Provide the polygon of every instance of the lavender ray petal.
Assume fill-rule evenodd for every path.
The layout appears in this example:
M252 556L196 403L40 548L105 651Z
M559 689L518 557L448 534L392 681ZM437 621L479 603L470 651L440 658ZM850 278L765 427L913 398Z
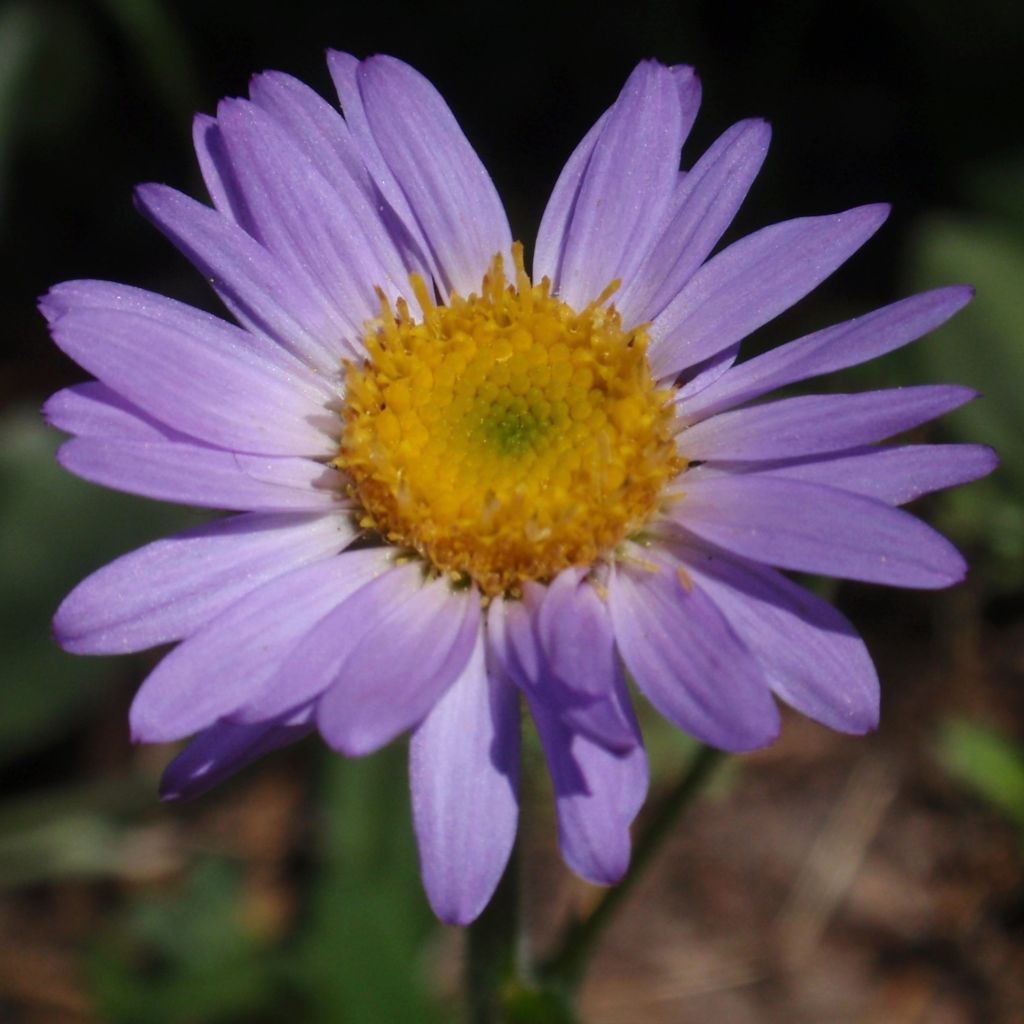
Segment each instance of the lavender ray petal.
M307 394L314 400L328 400L336 394L335 387L272 339L242 330L218 317L160 294L118 283L98 280L72 280L56 285L39 300L39 307L51 327L67 314L88 311L98 313L131 314L151 320L171 330L198 337L219 336L220 342L210 344L251 354L253 359L266 363L283 376L294 381L295 389Z
M705 591L762 667L776 696L809 717L843 733L863 734L877 727L879 708L879 686L876 672L865 645L847 619L827 603L773 570L706 550L692 549L678 552L697 585Z
M204 114L197 114L194 119L192 137L201 173L209 195L217 211L255 239L259 237L258 227L240 186L220 128L215 118Z
M755 474L685 481L685 495L671 508L672 519L693 534L728 551L781 568L899 586L928 589L948 586L962 579L967 569L962 557L946 539L909 513L860 495L805 481Z
M952 286L916 295L781 346L745 362L681 406L679 412L688 422L695 422L793 383L867 362L916 340L944 323L970 301L974 290L963 286Z
M142 185L135 191L138 207L201 272L228 308L246 328L275 341L324 374L337 375L341 355L357 352L348 340L353 328L309 281L307 276L294 271L225 216L164 185Z
M681 452L689 460L738 461L789 458L839 451L880 441L947 413L977 396L971 389L952 385L922 385L851 394L810 395L778 400L756 406L724 412L682 430L677 439Z
M466 925L477 917L492 896L514 845L518 816L518 780L520 745L519 703L516 689L500 675L489 676L486 668L483 632L479 631L471 657L462 672L411 735L409 761L413 819L418 843L422 875L429 902L439 918L449 924Z
M594 656L591 660L599 665L600 678L583 682L578 673L569 672L571 681L554 672L549 662L550 643L546 649L541 640L537 624L548 588L527 584L523 600L492 602L488 610L488 626L492 651L502 670L531 699L543 705L569 728L613 750L629 749L635 741L630 720L617 698L616 691L621 675L613 647L603 645L606 661ZM573 570L569 570L570 575L579 575ZM563 668L569 663L563 658Z
M616 695L621 682L621 670L615 646L615 638L607 608L590 584L581 580L582 572L570 568L559 574L548 587L535 617L534 624L548 678L540 690L564 689L563 718L569 726L614 749L626 750L635 743L635 730L629 717L623 713ZM550 676L561 685L552 688Z
M502 254L508 261L512 238L504 210L491 179L441 96L421 74L402 62L386 56L374 56L360 63L356 74L367 120L379 151L401 189L442 274L444 287L464 295L479 291L483 276L496 254Z
M649 779L646 755L638 734L635 745L627 753L616 753L570 729L540 701L530 700L530 707L545 754L554 787L560 848L567 865L581 877L596 884L613 884L625 874L630 860L630 826L646 795Z
M382 563L383 569L359 576L358 585L348 588L311 627L287 659L276 666L275 671L263 677L259 686L252 688L247 700L231 711L231 719L245 724L277 717L294 705L317 699L334 683L346 661L365 636L379 623L400 612L420 588L419 566L412 564L394 566L393 560ZM391 548L376 549L394 554Z
M356 336L361 334L365 322L379 315L378 286L392 300L409 292L405 265L379 217L374 215L355 183L344 193L327 181L273 117L258 106L243 100L222 101L218 108L218 122L242 189L258 226L257 240L295 271L309 276L347 320Z
M132 734L137 741L158 742L178 739L205 728L248 704L274 677L282 664L318 623L350 595L387 570L390 555L387 548L349 552L296 569L266 583L239 600L167 654L142 685L129 711ZM294 681L294 698L270 718L275 718L309 702L300 678Z
M370 753L420 722L465 669L481 630L479 595L474 589L454 593L445 577L424 585L419 578L411 580L414 592L406 598L379 607L369 626L341 660L329 655L329 687L318 701L317 718L320 731L329 745L352 757ZM312 637L309 646L314 649L320 638ZM318 664L314 673L323 677Z
M681 147L686 141L697 118L702 98L702 88L700 80L693 66L680 64L669 66L669 71L675 84L678 93L681 122Z
M290 75L269 70L252 78L249 91L252 102L273 116L309 158L322 176L340 191L346 192L355 184L369 204L377 204L377 194L349 126L335 107L302 81Z
M253 336L222 323L179 325L129 311L80 307L58 316L50 330L59 347L108 386L162 423L203 442L252 454L313 456L334 454L337 445L328 432L340 433L340 419L323 408L329 400L319 385L306 381L298 363L293 373L265 360L244 342Z
M58 429L77 436L137 442L163 442L171 440L194 443L193 439L154 420L114 391L97 380L59 390L47 400L42 410L46 422Z
M112 562L85 579L64 599L54 618L54 633L64 649L81 654L109 654L136 651L187 637L251 591L290 570L338 554L356 535L348 517L337 515L303 515L251 513L205 524L150 544Z
M659 712L684 731L713 746L732 751L750 750L769 744L779 733L779 716L762 671L755 658L704 591L691 585L665 564L651 563L647 569L618 565L610 579L609 604L619 652L638 687ZM646 561L650 552L637 548L632 554Z
M228 722L218 722L203 730L166 768L160 783L160 798L165 801L190 800L203 794L266 754L302 739L315 729L310 720L312 710L308 707L299 713L277 722L240 725Z
M130 441L100 437L79 437L65 443L57 452L58 462L67 470L91 482L122 491L164 501L217 509L270 512L332 511L344 506L342 481L339 473L311 460L292 458L266 458L242 455L189 443Z
M533 278L536 282L547 276L551 284L553 293L558 294L561 286L561 269L565 250L566 236L574 214L582 182L597 140L600 136L608 119L610 111L606 111L589 130L571 154L561 172L546 205L536 237L533 265Z
M566 235L559 282L559 297L578 309L593 301L614 278L628 285L653 243L672 197L679 170L680 151L683 139L683 124L679 90L671 72L663 66L651 61L638 64L615 102L587 163Z
M841 265L879 228L890 210L884 204L857 208L837 215L797 219L767 227L730 245L701 268L652 324L651 367L658 378L674 374L739 341L799 301Z
M661 313L704 262L737 213L764 161L770 140L770 127L762 120L747 120L734 125L716 141L685 176L676 197L677 206L659 240L650 251L631 283L616 296L615 303L627 324L649 321Z
M406 254L407 261L412 269L426 269L435 282L443 282L442 272L412 209L397 179L388 166L371 130L359 84L359 60L348 53L329 50L327 54L328 67L342 106L345 120L354 146L379 199L378 204L381 214L392 226L392 233Z
M971 444L944 444L936 445L869 446L835 454L774 462L708 464L693 469L694 478L699 479L751 472L806 481L860 494L892 505L906 504L925 494L971 482L992 472L999 463L995 452L987 446Z
M282 372L242 346L225 328L186 332L136 313L80 308L62 315L52 324L51 333L58 346L89 372L159 421L202 442L250 454L288 456L330 456L336 452L337 440L325 431L340 432L340 420L325 410L323 396L309 394L300 378Z

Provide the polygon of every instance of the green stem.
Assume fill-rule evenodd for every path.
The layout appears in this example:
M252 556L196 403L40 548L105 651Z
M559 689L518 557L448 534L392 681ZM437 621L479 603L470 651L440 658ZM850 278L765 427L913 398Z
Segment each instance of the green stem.
M504 873L490 902L483 912L466 930L466 980L470 1024L500 1024L506 1019L503 1008L505 991L520 974L519 951L519 867L517 842Z
M596 942L681 814L695 798L724 756L722 752L703 745L696 753L678 783L663 799L634 843L630 868L618 884L605 890L592 912L585 918L575 920L569 925L557 950L542 966L540 972L543 981L574 994L583 978Z

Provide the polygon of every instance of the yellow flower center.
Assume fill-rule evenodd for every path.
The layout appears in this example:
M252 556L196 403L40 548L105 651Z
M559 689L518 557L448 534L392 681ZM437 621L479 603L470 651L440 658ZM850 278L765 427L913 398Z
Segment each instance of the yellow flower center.
M422 279L414 276L411 283L424 315L416 322L402 299L394 310L382 296L382 318L367 326L365 362L346 364L347 392L338 466L346 471L364 514L362 522L395 544L415 550L439 571L473 580L485 595L517 592L525 580L547 581L568 566L591 564L650 519L665 483L685 467L672 437L669 392L658 389L647 365L645 329L624 330L615 307L605 305L617 283L578 313L551 294L548 279L531 285L518 242L514 247L515 283L507 281L501 256L496 256L478 295L452 295L447 306L435 305Z

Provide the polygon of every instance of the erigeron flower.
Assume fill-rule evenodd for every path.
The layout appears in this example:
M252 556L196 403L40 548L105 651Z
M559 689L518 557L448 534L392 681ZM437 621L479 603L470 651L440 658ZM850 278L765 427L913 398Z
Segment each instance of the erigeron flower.
M409 730L413 810L427 894L440 918L465 924L485 906L507 861L516 829L521 702L529 706L553 779L562 854L580 876L613 883L628 866L630 825L647 792L647 766L628 681L672 723L709 744L737 752L770 744L780 728L776 698L834 729L861 734L877 724L879 683L863 643L843 615L777 570L794 570L907 587L944 587L962 578L965 564L950 543L898 505L989 472L994 456L978 445L877 445L964 403L972 392L949 384L757 401L778 388L880 356L936 328L971 298L966 286L923 293L737 363L739 342L807 294L870 238L887 216L881 204L773 225L714 252L762 164L770 132L764 121L740 121L681 172L680 152L696 113L701 89L691 69L643 62L570 157L546 206L529 273L491 181L441 97L420 74L394 58L328 54L344 115L297 80L272 72L254 78L248 100L228 100L195 123L195 144L213 209L160 184L138 189L138 206L209 279L237 325L138 288L89 280L58 285L41 302L57 344L97 380L56 393L44 409L49 422L75 436L60 449L60 463L85 479L148 497L240 513L146 546L97 571L66 598L54 621L60 643L79 654L120 653L177 642L145 681L131 709L132 736L145 743L196 737L167 769L162 792L171 799L196 795L262 754L315 730L340 753L366 755Z

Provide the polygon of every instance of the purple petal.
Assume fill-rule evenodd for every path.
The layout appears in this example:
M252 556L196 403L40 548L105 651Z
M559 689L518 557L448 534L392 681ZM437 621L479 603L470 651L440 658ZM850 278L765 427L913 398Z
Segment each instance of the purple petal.
M231 716L233 720L249 723L275 718L297 704L303 704L318 697L333 684L346 660L367 633L381 621L418 593L421 581L419 565L409 563L361 578L358 585L348 589L336 599L327 613L320 615L303 637L302 646L295 647L290 658L277 666L277 670L263 677L259 686L253 688L246 701L234 709Z
M299 374L286 372L262 359L244 340L253 337L226 324L195 325L189 330L140 314L117 310L76 308L58 317L50 329L56 343L80 365L140 408L173 428L205 442L245 452L270 455L332 455L337 445L322 429L340 430L340 420L324 411L324 396L318 387L308 386Z
M944 323L970 301L974 289L962 286L953 286L913 296L867 314L783 345L743 363L680 407L679 413L689 422L705 419L710 415L749 401L789 384L863 363L887 353L921 337Z
M311 657L296 660L318 678L325 678L329 686L318 702L317 719L320 732L331 746L352 757L370 753L421 721L466 668L481 629L479 595L473 588L455 593L445 577L423 585L419 566L414 564L404 583L407 593L385 603L381 600L356 643L323 643L327 622L309 639ZM341 647L346 649L341 659L335 654ZM322 667L326 661L330 671L325 674Z
M338 472L311 460L294 458L267 458L248 456L188 443L127 441L100 437L80 437L65 443L57 452L57 461L67 470L91 482L154 499L202 507L240 511L329 511L344 507L343 482Z
M634 728L629 718L623 715L616 695L620 682L621 673L612 626L607 607L589 583L581 581L580 570L571 569L561 572L548 587L535 619L536 632L543 650L547 674L554 677L567 691L582 696L585 705L576 710L568 700L564 716L568 725L616 749L627 749L635 743Z
M273 340L241 330L213 315L162 295L122 284L97 280L71 280L55 286L39 300L39 308L51 326L68 313L86 310L116 314L133 314L156 322L170 329L188 335L203 337L209 334L222 336L221 345L251 353L253 357L273 367L282 375L294 381L296 389L306 392L315 399L330 399L337 391L332 385Z
M200 169L210 197L218 212L238 225L254 239L259 237L258 227L245 199L225 144L224 138L216 119L204 114L196 114L193 123L193 141Z
M750 472L807 481L849 491L893 505L902 505L928 493L966 483L985 476L996 468L998 459L993 450L983 445L961 444L868 447L824 457L814 456L803 459L774 462L735 463L703 466L693 469L694 478L699 479Z
M172 761L163 774L160 786L161 799L167 801L189 800L201 795L266 754L297 741L313 731L309 707L283 721L250 725L239 725L228 722L218 722L204 730Z
M651 367L658 378L675 374L740 340L796 303L849 258L879 228L890 210L887 205L872 205L829 216L797 219L767 227L730 245L699 270L652 325Z
M677 207L658 241L631 282L614 299L627 325L651 320L669 304L703 263L733 220L762 165L767 153L771 132L767 122L750 119L733 126L717 140L686 175L676 197Z
M107 438L135 442L179 440L187 442L191 441L187 436L172 430L147 415L102 383L92 381L64 389L56 393L44 404L42 412L47 422L56 428L71 434L95 438Z
M570 156L560 173L544 211L536 239L533 266L533 280L540 281L544 276L550 280L554 294L558 294L561 281L560 274L567 232L578 200L581 184L595 145L607 122L610 111L606 111L589 130Z
M565 238L559 278L559 296L578 309L593 301L614 278L628 283L656 239L677 180L684 129L679 89L670 70L652 61L643 62L633 71L611 110L587 164Z
M213 286L224 303L245 327L280 343L310 365L329 375L338 373L341 354L354 354L357 350L343 340L352 333L352 327L310 283L307 276L294 271L223 215L166 186L149 184L136 189L136 202L144 214L175 244Z
M700 393L728 372L735 362L739 352L739 343L735 343L712 357L687 369L676 391L676 402L682 403L691 397Z
M518 694L509 681L486 671L483 635L479 633L469 663L411 736L409 756L413 819L420 853L421 868L428 899L438 917L449 924L464 925L475 919L490 899L508 861L515 837L518 814L518 781L520 737Z
M783 701L815 720L842 732L862 734L877 727L879 707L879 681L867 649L848 620L831 606L771 569L693 549L681 553L688 573L708 595L763 668L772 689Z
M272 115L310 159L323 177L337 188L346 192L355 184L363 193L368 202L375 202L376 198L369 175L355 143L349 126L334 107L309 86L292 76L280 72L270 71L254 77L250 83L250 97L255 104Z
M541 702L530 700L530 706L545 753L555 793L560 848L568 866L581 877L596 884L612 884L618 881L628 868L630 853L630 826L646 795L649 779L646 755L638 734L635 746L627 753L615 753L570 729Z
M153 743L178 739L205 728L248 703L273 678L281 664L328 613L375 577L387 573L390 549L378 548L346 553L296 569L261 586L238 601L169 653L146 679L135 698L129 715L134 739ZM298 678L294 684L295 699L280 711L281 715L309 702Z
M500 253L508 260L512 240L505 213L491 179L440 94L421 74L402 62L387 56L374 56L358 65L358 82L368 124L382 156L397 181L441 271L445 288L465 295L479 291L483 276L495 256Z
M96 572L77 586L59 607L54 620L54 631L63 648L75 653L108 654L135 651L188 636L252 590L292 569L337 554L356 534L348 517L337 515L321 516L252 513L210 523L153 543L120 558Z
M298 273L306 274L333 302L358 337L366 321L380 314L375 288L379 287L392 299L409 291L405 266L380 220L369 207L365 196L354 183L344 192L327 181L274 118L252 103L240 100L222 101L218 108L218 122L245 198L257 226L257 237L268 249Z
M557 633L564 632L567 636L575 631L575 622L565 619L554 628L548 624L547 645L542 644L537 622L547 599L548 589L535 584L526 584L523 600L494 601L489 607L487 621L492 652L503 670L530 699L542 704L570 729L614 750L623 750L635 745L634 730L616 695L621 678L621 671L611 642L610 625L604 621L599 653L589 660L599 666L597 678L589 678L587 673L575 670L570 659L556 654ZM556 593L555 606L564 606L563 597L570 597L580 573L567 569L568 586L562 594ZM560 672L549 663L549 654L554 654ZM589 618L585 609L583 619Z
M683 430L677 439L682 454L691 461L706 460L738 461L791 458L847 449L880 441L945 414L977 396L971 389L952 385L923 385L851 394L808 395L779 400L752 407L724 412Z
M618 565L611 576L609 603L619 650L639 689L665 717L689 734L724 750L743 751L765 746L776 738L781 722L760 665L708 596L664 565L651 563L649 569ZM629 549L640 559L648 554L641 548Z
M681 145L685 142L696 120L699 110L702 97L702 90L701 83L694 68L689 65L671 65L668 70L671 74L677 90L682 125L681 134Z
M328 67L344 111L345 122L354 146L378 197L378 208L381 216L389 225L398 245L402 246L411 267L427 266L430 276L436 281L443 281L443 275L412 209L395 176L389 168L371 130L359 84L360 60L347 53L329 50L327 54Z
M948 586L962 579L967 569L962 557L946 539L910 514L863 496L805 481L757 474L741 474L733 476L685 481L685 494L672 508L672 518L690 532L726 550L782 568L885 584L928 589Z

